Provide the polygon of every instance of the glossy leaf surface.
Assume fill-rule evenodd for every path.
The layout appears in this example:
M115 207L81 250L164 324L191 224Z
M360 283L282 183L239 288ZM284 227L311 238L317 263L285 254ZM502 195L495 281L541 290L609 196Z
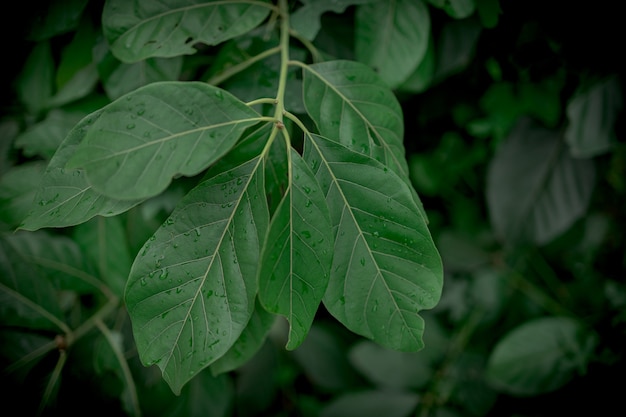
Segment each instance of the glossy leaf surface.
M177 0L166 2L145 1L107 0L103 12L103 29L113 52L123 62L132 62L151 57L169 57L196 53L194 46L197 42L214 45L242 34L254 28L266 18L270 11L269 3L265 6L245 1L199 1Z
M245 129L258 121L258 114L229 93L215 87L199 82L164 82L150 84L116 100L104 109L87 133L68 163L67 167L84 168L89 182L98 191L113 198L124 199L146 198L158 194L167 188L173 177L180 174L190 176L197 174L226 153L236 142Z
M296 151L291 149L291 183L276 212L273 216L263 253L259 274L259 296L262 303L268 311L285 316L290 324L290 328L287 349L293 349L300 345L306 336L314 318L327 286L333 247L333 238L329 215L325 197L312 172Z
M187 195L163 225L146 243L133 264L126 291L126 299L141 360L146 365L157 364L174 392L178 393L184 384L196 374L226 353L240 336L252 315L256 290L256 271L260 249L260 241L267 227L268 215L263 188L264 173L262 159L257 157L246 162L234 163L229 169L216 172L214 176L202 182Z
M405 351L420 350L423 346L422 335L425 326L418 312L435 306L439 299L442 286L442 264L425 222L406 183L392 171L376 161L317 135L310 135L305 143L304 157L311 167L325 194L335 234L335 248L329 284L324 300L325 306L336 318L351 330L390 348Z

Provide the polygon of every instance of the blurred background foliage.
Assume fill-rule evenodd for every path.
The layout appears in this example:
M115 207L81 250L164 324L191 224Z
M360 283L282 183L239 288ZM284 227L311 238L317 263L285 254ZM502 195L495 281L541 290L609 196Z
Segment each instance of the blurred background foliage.
M231 77L220 78L225 69L275 45L275 41L253 33L213 48L200 45L196 55L165 59L153 58L134 64L121 63L109 50L101 32L102 1L53 0L7 4L2 15L3 74L0 129L0 243L2 326L0 330L4 405L23 414L63 415L240 416L548 416L588 410L599 414L620 408L626 334L626 253L625 248L626 148L623 106L625 62L620 53L626 34L617 2L601 1L578 7L567 1L433 0L420 2L422 37L407 59L411 72L400 74L383 66L375 68L391 83L404 111L406 151L413 183L424 203L432 232L445 264L444 296L436 308L426 313L425 349L416 353L390 351L348 332L321 309L305 343L293 352L283 350L285 330L278 324L253 359L240 368L213 377L207 370L185 387L180 397L174 396L154 368L142 368L134 350L128 319L120 299L133 257L194 180L177 180L165 193L115 218L98 218L79 226L31 233L15 232L31 203L45 165L72 126L86 114L146 83L162 80L212 80L244 100L273 94L278 63L272 56ZM364 23L380 1L290 2L301 11L293 16L294 26L310 37L322 57L380 61L369 54ZM12 309L10 280L17 277L22 290L48 314L63 317L75 340L65 341L54 328L36 327L37 313L20 322ZM297 87L293 89L287 107L303 114ZM294 41L293 58L307 60L307 50ZM59 305L49 304L49 293L61 294ZM299 83L294 69L291 86Z

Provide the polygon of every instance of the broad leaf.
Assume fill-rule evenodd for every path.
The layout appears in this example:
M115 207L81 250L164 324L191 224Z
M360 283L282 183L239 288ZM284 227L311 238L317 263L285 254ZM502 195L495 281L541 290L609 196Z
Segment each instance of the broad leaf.
M310 135L305 143L304 157L311 167L326 196L336 239L329 285L323 302L332 315L352 331L372 339L382 345L402 351L414 351L423 348L422 336L424 323L418 312L435 306L439 299L442 287L442 263L425 221L408 185L391 170L374 160L317 135Z
M307 112L316 124L321 135L338 141L342 144L358 152L371 156L387 165L398 173L408 174L408 167L405 159L403 143L404 127L401 107L397 99L377 74L364 64L350 61L330 61L304 67L304 99Z
M51 160L44 174L34 200L31 211L19 227L26 230L35 230L45 227L66 227L82 223L97 215L112 216L125 211L138 204L141 200L132 200L122 201L108 198L97 192L88 184L83 170L77 169L66 169L65 165L94 123L100 116L103 110L99 110L81 120L69 133Z
M211 372L216 375L234 370L248 362L261 348L266 340L271 327L275 321L275 316L267 311L257 302L252 315L247 325L237 340L227 352L215 362L211 366Z
M154 196L165 190L175 175L193 176L199 173L226 153L236 142L246 128L258 122L258 114L229 93L201 82L160 82L150 84L124 96L104 108L68 163L67 167L84 168L89 182L98 192L116 199L139 199Z
M286 316L290 326L287 349L294 349L300 345L306 336L314 318L327 286L333 247L333 238L328 209L324 195L310 169L295 150L291 149L291 183L272 220L264 247L259 272L259 299L268 311Z
M12 229L18 227L32 206L37 189L37 185L41 179L46 166L45 162L41 161L35 161L22 164L14 167L0 176L0 221L5 223Z
M608 151L616 140L615 125L623 105L623 98L621 92L620 83L617 77L612 77L596 84L586 91L577 93L567 106L568 125L565 134L565 138L571 149L573 157L592 157Z
M526 240L539 244L545 244L563 232L585 213L595 184L595 168L592 161L572 158L559 136L559 132L543 128L523 118L510 133L498 150L489 167L487 178L487 201L493 226L500 238L512 243Z
M179 57L173 58L152 58L131 64L121 63L105 75L101 75L103 78L103 86L109 98L114 100L141 87L153 82L166 81L174 81L179 79L182 68L182 64L183 60Z
M126 291L126 302L133 326L136 343L142 362L147 365L157 364L174 392L179 393L182 386L196 374L226 353L240 336L252 315L257 288L256 275L261 240L267 227L268 215L264 192L263 158L257 157L246 162L234 163L230 169L214 172L214 176L200 183L185 197L159 230L147 241L133 264Z
M134 62L150 57L170 57L188 54L193 54L197 51L193 46L197 43L215 45L239 35L244 34L258 25L266 18L270 11L271 4L263 5L259 2L255 4L242 0L222 1L174 0L166 2L145 2L138 0L108 0L105 4L102 16L104 34L109 42L113 53L123 62Z
M389 88L397 88L415 70L422 60L426 52L430 35L430 18L428 7L420 0L392 0L381 1L359 6L356 13L355 22L356 31L355 46L357 60L374 68Z
M489 358L487 366L487 376L490 382L500 389L517 396L532 396L556 390L569 381L577 371L583 373L597 342L596 336L574 319L566 317L544 317L527 322L515 328L503 337L495 347Z
M99 277L118 298L123 298L124 290L132 262L132 260L124 226L120 217L97 217L88 222L77 226L74 231L74 239L84 250L86 255L97 268Z
M2 272L0 274L0 317L4 325L10 325L36 329L40 329L58 331L63 328L63 321L60 303L55 293L55 289L52 284L39 269L25 262L12 247L11 242L0 238L0 264Z
M418 403L419 398L417 394L412 392L401 392L377 390L365 390L367 391L350 392L339 396L326 405L319 415L322 417L377 417L381 416L392 417L409 417L413 412Z

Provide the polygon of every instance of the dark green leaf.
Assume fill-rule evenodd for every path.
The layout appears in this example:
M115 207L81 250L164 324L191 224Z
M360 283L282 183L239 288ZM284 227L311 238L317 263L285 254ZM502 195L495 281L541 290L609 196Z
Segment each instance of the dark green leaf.
M475 0L478 14L482 23L485 28L492 28L496 26L499 20L499 16L502 12L500 5L499 0Z
M33 40L38 41L54 37L54 36L68 32L77 27L84 9L89 0L53 0L33 7L34 18L33 20L29 38Z
M194 54L197 50L192 46L198 43L215 45L245 33L259 25L269 15L271 3L266 5L252 4L247 1L197 1L175 0L165 3L155 2L147 3L136 0L108 0L105 4L102 17L104 33L110 43L112 52L123 62L134 62L151 57L170 57L188 54Z
M587 330L575 319L564 317L544 317L527 322L515 328L500 340L489 357L487 372L490 380L495 386L513 395L524 396L536 395L556 390L569 381L576 372L584 372L591 353L597 341L595 335Z
M558 132L543 128L523 118L510 133L506 141L502 144L490 164L487 179L487 199L492 223L499 237L511 243L526 239L538 244L544 244L563 232L585 213L595 184L595 169L592 161L573 159L560 139Z
M113 293L121 299L124 294L124 290L132 262L123 224L119 217L98 217L78 226L74 231L74 239L83 249L91 261L96 266L101 280L106 283Z
M102 109L84 118L72 129L55 154L49 164L44 175L30 212L19 228L27 230L35 230L45 227L64 227L79 224L97 215L111 216L126 211L137 204L142 200L122 201L108 198L96 192L87 182L84 171L77 169L65 169L65 165L96 120L101 116Z
M301 36L309 40L313 40L316 36L320 29L321 25L320 19L322 15L327 12L333 12L339 14L343 13L348 6L362 4L371 3L378 0L303 0L304 5L298 9L291 15L290 22L294 30Z
M142 362L147 365L158 364L175 394L198 372L208 366L227 352L240 336L252 315L257 288L256 273L261 243L267 227L268 215L264 192L264 174L262 158L256 158L219 172L202 182L187 195L163 225L144 245L133 265L126 291L126 301L133 326L137 346Z
M369 390L344 394L335 399L323 409L319 417L378 417L382 416L389 417L407 417L411 415L418 403L418 396L414 393L410 393L387 391Z
M380 1L359 6L356 13L355 30L356 28L355 48L357 60L374 68L388 87L396 88L409 77L421 62L426 52L430 35L430 17L428 7L420 0L393 0L389 1Z
M44 162L40 161L25 163L13 168L6 173L0 176L0 221L5 222L9 227L13 229L19 226L31 207L40 181L46 166Z
M27 130L16 138L15 142L15 146L23 149L25 155L29 157L40 156L46 159L51 159L54 154L67 135L71 130L86 114L77 112L70 112L59 109L54 109L49 112L44 120L32 126Z
M67 167L85 169L88 181L98 192L116 199L138 199L154 196L163 191L177 174L192 176L199 173L230 150L246 128L258 122L258 114L229 93L215 87L199 82L161 82L150 84L120 98L103 109L68 162Z
M306 336L314 318L327 286L330 266L332 260L333 240L331 224L325 197L310 169L295 150L291 149L291 182L284 197L272 219L263 251L259 272L259 299L268 311L285 316L289 322L290 328L287 349L293 349L300 345Z
M571 99L567 106L568 125L565 134L565 138L570 147L573 156L585 158L592 157L607 152L616 141L615 125L623 105L620 83L617 77L611 77L595 84L586 91L580 92Z
M336 237L335 248L330 280L324 302L330 313L352 331L393 349L412 352L422 348L423 319L418 315L419 310L433 308L439 300L443 280L441 260L432 240L424 218L413 197L414 193L405 182L392 171L374 160L317 135L311 135L305 143L304 157L311 167L326 196Z
M316 124L321 135L336 140L345 146L381 161L399 174L409 174L405 158L403 143L404 127L401 107L397 99L376 73L364 64L350 61L331 61L304 67L304 99L307 112Z
M36 114L46 109L53 94L54 65L52 51L49 42L41 42L34 47L28 56L22 68L21 73L17 81L17 92L21 101L31 113Z
M234 370L248 362L259 350L267 338L269 331L275 320L275 316L269 313L257 302L254 310L249 322L233 346L224 355L211 365L211 372L216 375Z

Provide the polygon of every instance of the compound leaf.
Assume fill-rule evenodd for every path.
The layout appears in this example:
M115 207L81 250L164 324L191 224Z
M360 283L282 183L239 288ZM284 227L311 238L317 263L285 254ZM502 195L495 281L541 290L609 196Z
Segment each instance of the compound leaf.
M327 286L332 252L333 238L327 204L318 183L310 169L295 150L291 149L291 183L277 210L272 219L263 252L259 278L259 299L268 311L283 315L287 318L290 326L287 348L293 349L299 346L307 335Z
M67 167L85 169L89 183L99 192L116 199L137 199L151 197L165 190L173 178L180 174L188 176L196 175L222 156L234 145L246 128L258 122L258 114L228 92L201 82L158 82L144 86L106 106L69 161Z
M183 385L196 374L226 353L240 336L252 315L257 288L256 274L261 242L265 233L269 217L265 198L263 159L258 156L246 162L234 161L230 169L213 170L215 175L203 181L187 194L168 219L145 244L132 266L125 297L132 323L137 346L142 362L147 365L157 364L174 392L179 393Z
M389 169L369 157L350 150L342 145L317 135L308 135L305 144L304 158L312 168L325 194L335 235L334 255L328 287L323 301L328 310L351 331L369 338L389 348L404 351L414 351L423 348L422 336L425 324L417 312L436 306L441 293L443 276L441 260L422 215L406 182Z
M166 2L114 0L108 0L105 4L102 16L104 34L111 45L111 49L117 58L125 62L133 62L152 57L169 57L192 54L196 52L192 45L200 42L209 45L215 45L249 31L261 23L269 14L271 5L252 4L248 1L201 1L175 0Z

